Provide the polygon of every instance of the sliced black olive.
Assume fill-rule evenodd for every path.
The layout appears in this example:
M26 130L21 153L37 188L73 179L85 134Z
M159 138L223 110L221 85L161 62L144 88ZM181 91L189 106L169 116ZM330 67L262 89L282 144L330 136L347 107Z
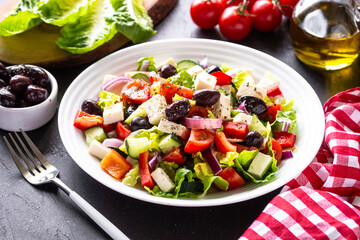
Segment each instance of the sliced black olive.
M211 65L211 66L207 68L207 71L209 74L220 71L222 70L217 66L215 65Z
M149 129L153 127L153 125L149 123L149 120L145 117L136 117L131 121L130 126L131 131L135 131L139 129Z
M216 90L204 89L202 90L196 90L193 95L192 98L192 99L196 101L196 105L198 106L207 107L214 105L220 98L220 92Z
M165 112L167 119L170 121L176 122L177 121L181 118L185 117L188 113L190 109L191 105L188 99L183 99L176 101L166 107Z
M159 75L163 78L168 78L176 74L177 73L177 69L172 65L170 64L166 64L162 66L161 67L159 71Z
M127 109L127 111L125 113L125 119L126 119L137 109L139 105L135 104L131 104Z
M87 100L84 100L81 106L81 110L89 114L102 116L103 111L102 110L95 100L89 99L85 99Z
M246 136L244 144L249 147L253 146L259 148L260 148L264 140L264 138L259 132L255 131L250 131Z
M244 103L245 109L251 114L261 115L267 111L266 103L261 99L257 97L251 96L241 96L238 101L239 101L240 105L242 103Z

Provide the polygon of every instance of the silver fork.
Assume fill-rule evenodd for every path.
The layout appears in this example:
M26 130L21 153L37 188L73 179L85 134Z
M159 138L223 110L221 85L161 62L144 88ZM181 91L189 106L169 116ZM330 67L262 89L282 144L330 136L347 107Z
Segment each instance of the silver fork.
M16 132L13 134L16 136L17 142L11 133L9 133L9 137L12 143L13 144L28 168L28 170L23 164L12 146L6 137L4 135L3 137L15 163L18 168L26 180L33 185L38 185L48 183L54 183L61 189L95 222L110 236L114 239L125 240L130 239L117 228L107 219L79 195L67 186L58 178L59 170L52 166L27 135L21 128L20 130L23 137L32 151L32 153ZM18 141L22 147L19 146Z

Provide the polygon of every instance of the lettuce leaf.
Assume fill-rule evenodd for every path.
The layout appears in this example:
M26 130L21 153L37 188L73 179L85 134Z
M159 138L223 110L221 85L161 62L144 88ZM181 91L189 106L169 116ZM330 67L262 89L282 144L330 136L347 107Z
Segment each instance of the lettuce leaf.
M234 165L234 161L239 155L239 153L235 152L227 152L225 156L222 156L219 160L219 162L222 168L225 168L229 166L233 166Z
M194 166L195 176L200 179L202 180L207 176L213 176L213 172L207 162L203 162L199 163L196 163Z
M272 124L274 129L279 128L278 125L282 125L284 122L288 122L290 124L289 127L288 132L295 134L296 134L297 123L296 118L296 111L294 110L290 111L285 111L287 112L282 111L278 111L276 118L276 121Z
M185 70L184 70L179 73L167 79L174 84L183 86L189 88L193 90L195 90L195 84L193 79L189 73Z
M117 32L115 22L111 20L112 15L114 11L110 2L110 0L90 0L91 2L88 6L87 12L80 18L74 23L65 25L62 29L61 32L62 37L58 38L57 44L60 48L68 51L74 54L82 54L90 51L102 45L113 38Z
M136 138L147 137L150 142L149 152L150 151L156 151L161 152L159 145L160 141L160 137L165 134L156 127L158 126L153 126L152 128L147 130L145 129L140 129L136 131L131 133L128 137L129 138Z
M103 109L106 107L109 107L119 101L120 101L120 96L117 95L109 92L107 91L101 91L99 94L99 98L97 102L99 106Z
M139 71L140 70L142 65L145 60L149 60L150 62L150 64L148 70L149 72L157 70L156 69L155 64L156 66L155 59L153 56L149 56L147 57L143 57L139 59L138 58L137 65L137 71Z
M10 36L21 33L41 23L41 20L37 11L37 5L40 0L21 0L18 6L7 16L0 23L0 36Z
M111 0L112 5L116 13L111 17L116 23L116 29L121 33L128 38L134 43L145 41L154 34L156 33L153 29L152 21L143 5L143 0Z
M136 164L135 167L128 172L123 179L122 182L123 183L126 185L133 187L135 186L138 180L139 178L140 180L139 164Z
M220 68L222 72L226 73L228 71L232 69L231 67L226 64L222 64Z
M47 23L58 26L64 26L65 24L72 23L76 22L78 18L85 14L87 12L88 4L89 0L49 0L45 1L41 1L38 5L38 11L42 20Z
M249 74L244 71L242 71L240 70L233 79L232 82L232 83L235 87L236 89L240 89L239 88L244 81L249 77Z
M229 184L229 182L228 182L219 176L206 176L203 180L204 187L204 191L203 192L199 197L203 197L206 195L212 184L213 183L219 188L224 191L227 191Z

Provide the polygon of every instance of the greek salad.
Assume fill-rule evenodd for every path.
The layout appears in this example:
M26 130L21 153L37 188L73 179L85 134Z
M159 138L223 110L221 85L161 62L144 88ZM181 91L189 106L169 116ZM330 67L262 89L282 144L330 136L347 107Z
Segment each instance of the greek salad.
M171 198L196 198L203 197L210 191L230 191L250 182L257 183L268 181L278 170L279 163L286 159L292 158L296 140L296 112L293 107L294 103L284 98L279 85L279 80L269 72L265 72L263 78L254 79L252 70L224 64L220 66L208 64L208 58L197 61L187 59L176 62L172 57L159 64L153 56L140 58L137 62L137 69L125 72L121 76L105 75L102 86L97 99L86 99L76 114L73 125L82 131L89 147L88 153L100 159L100 167L114 178L129 186L140 185L152 195Z

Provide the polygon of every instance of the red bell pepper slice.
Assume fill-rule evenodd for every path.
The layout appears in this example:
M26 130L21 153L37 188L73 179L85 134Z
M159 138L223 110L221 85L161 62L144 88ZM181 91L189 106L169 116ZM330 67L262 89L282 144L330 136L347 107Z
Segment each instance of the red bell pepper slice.
M216 132L215 134L215 138L214 140L217 150L221 152L222 153L226 154L228 152L236 152L237 150L237 146L234 145L229 142L226 137L224 133L225 132Z
M129 126L121 122L118 122L116 126L116 134L119 139L124 140L130 135L131 131Z
M148 187L149 189L153 189L155 185L153 180L151 176L149 165L149 152L148 151L141 153L139 156L139 168L141 180L141 183L143 187Z
M243 123L229 122L225 122L223 125L224 132L227 138L241 139L245 139L245 138L249 131L248 126L247 124Z
M278 85L272 85L268 87L267 88L267 96L270 97L276 97L274 96L282 95L282 93Z
M216 71L218 72L214 72L209 75L211 75L215 77L216 77L216 85L222 86L223 85L230 85L232 80L232 77L220 71Z
M174 149L169 153L163 156L163 160L169 162L173 162L179 165L181 165L185 163L186 161L186 159L182 150L178 147Z
M103 122L104 121L102 117L97 115L92 115L85 112L81 110L79 110L76 115L74 121L73 126L83 131L91 127L98 126L102 126Z
M204 129L192 129L190 135L190 136L185 146L184 151L188 153L194 153L205 150L207 148L208 148L213 141L214 139L214 134L212 131Z
M282 148L286 148L293 147L295 143L296 139L296 135L288 132L280 131L274 131L274 137L276 141L280 144Z
M245 184L245 182L241 176L231 167L227 167L216 175L221 177L228 182L229 182L228 190L236 189L236 188L240 187Z

